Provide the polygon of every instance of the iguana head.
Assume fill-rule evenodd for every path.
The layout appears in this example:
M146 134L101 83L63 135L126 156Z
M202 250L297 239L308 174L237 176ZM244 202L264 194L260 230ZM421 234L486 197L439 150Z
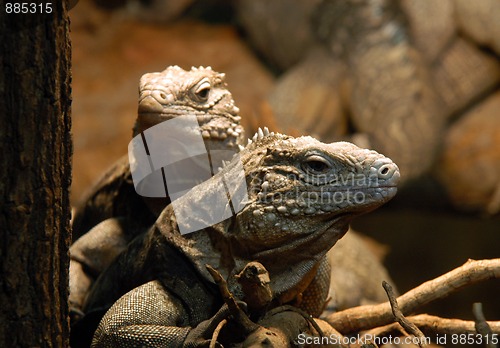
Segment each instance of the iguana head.
M327 239L332 246L348 228L348 224L354 217L368 212L380 206L389 200L396 194L399 177L398 167L388 158L374 151L360 148L350 143L344 142L325 144L311 137L295 138L278 134L265 135L264 132L256 135L250 145L239 155L245 170L249 201L237 216L238 229L232 232L240 245L248 252L255 256L268 254L270 250L281 248L295 240L297 247L303 239L312 238L322 239L321 234L332 234Z
M226 75L213 71L210 66L206 68L200 67L186 71L177 66L171 66L161 72L149 73L143 75L140 80L139 95L138 117L134 129L134 136L147 129L161 122L180 116L193 115L197 116L201 134L205 140L218 145L212 148L219 148L226 150L230 150L240 144L243 138L243 128L240 124L239 110L235 105L231 94L227 89L224 79Z
M249 261L260 261L270 273L273 291L280 295L294 288L315 266L326 253L345 233L351 220L380 206L389 200L396 194L399 177L398 167L388 158L374 151L360 148L352 144L344 142L325 144L311 137L295 138L260 130L246 147L213 178L198 187L205 192L214 192L225 185L229 197L246 185L247 199L243 202L234 201L235 195L231 197L231 209L237 213L223 222L185 236L188 241L186 252L202 272L205 264L210 264L228 277L230 285L232 281L230 275L240 271ZM186 212L204 210L199 216L212 216L216 210L216 205L201 202L203 194L199 191L194 191L181 198L186 205ZM243 180L234 180L239 174ZM219 184L222 177L225 184ZM244 174L237 173L243 169Z

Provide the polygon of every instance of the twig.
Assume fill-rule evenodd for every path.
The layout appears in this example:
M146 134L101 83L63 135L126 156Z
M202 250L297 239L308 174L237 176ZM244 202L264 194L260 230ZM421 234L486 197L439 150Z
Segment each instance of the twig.
M419 330L417 326L407 319L403 314L399 308L397 300L395 297L392 287L388 282L384 281L383 280L382 285L388 297L391 307L393 315L396 320L403 328L407 333L412 335L418 338L418 343L419 347L425 347L428 345L425 343L426 339L423 333Z
M356 346L352 345L348 342L346 342L344 336L342 335L337 331L329 324L325 321L321 319L317 318L314 318L314 322L319 326L322 331L324 336L322 337L328 337L331 339L336 339L337 341L337 345L332 345L333 347L340 348L345 348L354 347ZM377 347L371 347L374 348L379 348Z
M244 311L239 306L231 292L229 291L226 280L222 276L217 270L210 266L211 265L206 264L205 266L218 286L224 301L227 305L230 313L234 320L240 327L246 335L247 335L260 327L260 326L251 321Z
M462 334L476 334L475 323L474 321L468 321L464 320L443 318L426 314L420 314L422 315L409 316L406 318L417 326L427 337L439 335ZM391 324L375 328L363 333L366 335L383 337L395 333L399 333L400 327L398 323L393 323ZM500 321L491 321L487 323L491 329L493 334L500 334Z
M485 346L488 348L496 348L496 344L491 343L492 331L485 318L482 307L482 303L474 303L472 310L475 320L475 328L478 333L483 336L486 342Z
M493 259L479 261L469 260L463 265L435 279L428 281L399 297L397 300L402 313L409 313L414 311L423 305L438 299L443 298L451 294L464 287L489 279L500 278L500 259ZM376 305L361 306L334 313L324 318L328 322L341 333L345 334L369 329L388 324L393 320L391 307L388 302Z
M224 320L220 321L213 333L212 338L210 343L209 348L216 348L217 340L220 333L222 329L226 324L227 323L227 319L222 319Z

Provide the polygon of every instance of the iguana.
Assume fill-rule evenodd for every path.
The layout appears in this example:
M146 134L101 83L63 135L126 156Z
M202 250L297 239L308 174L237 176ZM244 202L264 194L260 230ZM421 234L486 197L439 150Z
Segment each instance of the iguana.
M164 121L180 116L193 115L197 117L203 137L206 141L207 146L235 151L239 150L238 145L242 145L244 140L243 128L240 124L239 110L235 105L231 94L227 88L225 81L225 75L214 71L209 67L193 68L188 72L177 66L170 66L161 72L149 73L143 75L140 80L139 91L138 116L133 131L133 136L136 136L145 130ZM150 213L141 211L144 207L140 196L135 194L129 167L128 156L124 156L116 163L90 191L76 210L72 225L73 229L73 240L77 239L91 228L108 218L133 215L151 219ZM169 202L162 202L165 207Z
M269 97L269 103L278 129L288 134L309 134L328 142L346 139L384 153L398 163L405 183L427 172L440 148L440 144L447 121L483 101L494 91L500 80L500 67L498 56L500 49L500 2L496 0L471 1L463 0L432 1L426 0L355 0L238 0L236 4L236 13L248 39L263 57L283 71Z
M129 164L129 156L124 156L109 170L92 190L77 210L73 222L73 238L76 242L71 246L70 279L70 302L75 319L79 318L81 305L93 281L125 247L129 241L153 224L158 215L170 201L170 197L158 198L148 198L139 196L135 191ZM192 132L199 132L203 138L207 151L226 150L217 160L212 156L212 165L216 168L225 160L229 160L234 152L238 152L243 143L244 135L243 128L240 124L239 110L235 105L224 81L225 75L214 71L209 67L192 68L186 71L177 66L171 66L161 72L144 74L140 79L139 94L138 115L133 132L133 136L138 136L151 127L180 116L195 116L200 127Z
M208 263L218 270L228 282L230 291L238 297L243 294L235 277L249 261L259 261L269 272L274 305L292 303L317 317L324 307L328 292L329 270L325 256L328 250L344 235L352 218L377 208L395 196L400 175L398 168L389 158L346 142L324 144L311 137L296 138L260 130L247 146L213 177L197 186L165 208L149 231L137 237L128 246L101 275L94 285L85 305L86 312L113 305L102 320L94 336L93 347L129 347L148 346L193 347L207 343L207 334L213 328L209 319L213 316L220 318L221 299L205 267ZM230 216L215 224L210 222L214 215L221 214L220 207ZM204 226L192 233L181 235L180 231L193 225Z

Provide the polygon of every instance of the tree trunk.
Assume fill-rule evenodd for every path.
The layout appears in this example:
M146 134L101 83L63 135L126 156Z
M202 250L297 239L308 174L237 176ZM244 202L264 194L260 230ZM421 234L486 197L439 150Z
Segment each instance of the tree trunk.
M69 334L68 313L68 251L70 240L70 214L69 191L71 180L71 156L72 152L70 111L71 93L69 23L65 1L37 2L36 13L16 13L14 8L7 8L9 2L2 2L0 13L0 155L2 159L0 167L0 347L67 347Z

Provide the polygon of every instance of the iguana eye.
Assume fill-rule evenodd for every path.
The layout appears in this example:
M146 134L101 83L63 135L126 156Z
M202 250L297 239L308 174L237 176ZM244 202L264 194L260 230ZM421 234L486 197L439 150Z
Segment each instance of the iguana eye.
M324 158L318 155L312 155L307 158L302 164L302 169L306 172L310 174L323 174L328 171L331 167L330 163Z
M192 88L193 98L198 102L206 102L208 99L211 88L211 85L208 79L204 79L201 81L195 86Z

